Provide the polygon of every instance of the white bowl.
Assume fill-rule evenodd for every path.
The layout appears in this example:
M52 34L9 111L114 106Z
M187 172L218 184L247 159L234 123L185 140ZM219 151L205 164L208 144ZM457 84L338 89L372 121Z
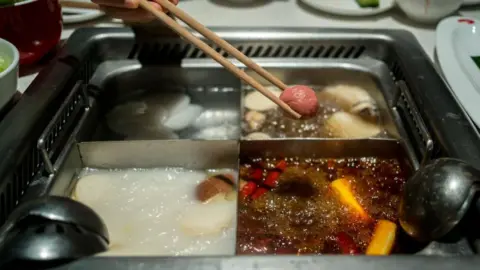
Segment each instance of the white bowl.
M6 69L0 73L0 109L4 107L11 99L17 90L18 75L19 67L19 53L17 49L14 45L9 42L5 40L0 38L0 56L10 63Z
M418 22L425 23L436 23L445 17L453 13L459 9L462 4L463 4L464 0L397 0L396 2L400 9L411 19Z

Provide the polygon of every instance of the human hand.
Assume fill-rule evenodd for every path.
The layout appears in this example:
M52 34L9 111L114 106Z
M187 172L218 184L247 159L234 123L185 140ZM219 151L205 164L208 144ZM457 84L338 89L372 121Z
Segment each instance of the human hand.
M99 5L102 10L108 15L112 17L122 19L128 22L148 22L154 19L154 16L150 13L142 8L139 8L139 0L90 0ZM157 9L163 11L163 8L158 4L152 1L151 0L150 4ZM179 0L168 0L177 6Z

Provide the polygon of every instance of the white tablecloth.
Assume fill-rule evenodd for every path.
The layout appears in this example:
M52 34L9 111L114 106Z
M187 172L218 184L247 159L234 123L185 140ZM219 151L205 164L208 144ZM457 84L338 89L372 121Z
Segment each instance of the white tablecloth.
M410 21L399 11L395 10L376 16L360 18L339 17L316 11L298 4L296 0L277 0L264 5L253 7L229 7L217 4L221 0L186 0L179 5L183 9L208 27L217 27L221 26L236 27L309 27L350 28L364 28L371 29L375 28L392 29L402 29L407 30L413 33L429 56L433 60L435 41L435 27L417 24ZM118 27L123 25L119 21L103 18L103 19L84 24L70 25L66 25L62 34L62 39L67 39L75 29L86 26L107 27ZM19 81L19 91L24 92L33 80L37 73L21 77ZM460 14L467 16L480 17L480 8L475 9L470 8L461 10Z

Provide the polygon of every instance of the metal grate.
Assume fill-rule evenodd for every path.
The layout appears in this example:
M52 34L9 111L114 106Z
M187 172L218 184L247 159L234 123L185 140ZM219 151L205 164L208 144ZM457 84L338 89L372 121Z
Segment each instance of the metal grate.
M255 43L253 44L243 43L234 45L237 49L247 56L253 58L299 58L303 59L308 58L321 58L344 59L356 59L362 57L366 50L366 47L362 45L335 45L307 44L303 45L299 44L261 44ZM142 61L148 61L153 62L180 59L200 59L209 57L203 52L193 45L176 42L167 42L163 43L158 42L152 43L137 44L129 55L129 59L137 58ZM215 44L210 46L223 56L228 58L229 54Z
M396 82L398 87L399 97L396 102L398 108L403 114L402 120L407 123L409 127L413 128L413 130L410 130L409 135L414 137L415 146L413 150L418 149L417 155L421 161L421 165L426 164L432 157L434 150L434 145L433 140L429 133L423 120L420 115L419 111L413 100L411 94L404 81L400 80ZM406 114L409 117L405 117Z
M60 108L40 138L44 143L33 143L20 162L9 179L5 179L5 189L0 194L0 225L4 224L9 215L14 209L19 202L26 190L29 184L41 174L45 172L50 173L53 168L50 160L54 155L57 150L62 148L64 141L68 136L69 130L76 125L76 120L78 120L79 112L86 106L84 94L81 82L77 81L88 81L92 75L101 59L96 59L90 52L81 63L76 62L74 59L62 59L66 62L72 61L72 65L76 65L80 64L77 73L73 78L68 78L69 82L66 87L73 90L69 92L63 92L69 97L66 97ZM42 154L43 149L46 154ZM45 169L45 164L49 167Z
M34 144L27 153L24 158L14 171L10 178L6 182L6 187L0 195L0 224L3 224L6 220L8 216L14 209L27 187L37 174L41 172L44 164L39 152Z
M62 149L64 143L76 121L81 112L88 106L88 97L86 96L84 84L79 80L75 85L70 93L50 122L47 126L38 140L37 147L41 154L47 171L49 174L54 173L53 162L50 160L53 158L57 151Z
M391 75L398 88L398 95L399 95L394 103L398 109L402 112L402 121L406 122L408 126L414 128L414 130L410 130L409 135L414 137L413 143L415 144L415 149L419 151L417 154L422 162L422 164L429 160L438 149L435 149L436 145L435 145L431 136L415 104L404 76L401 68L396 61L392 61L392 64L390 65Z
M44 147L48 157L51 158L55 150L63 148L62 142L68 135L69 129L75 125L75 120L81 111L85 106L84 97L81 91L81 83L78 82L62 106L63 110L59 110L47 128L49 132L43 134L41 138L44 142L44 146L35 144L28 150L10 178L6 182L5 188L0 195L0 225L3 224L19 202L27 187L39 174L44 173L45 163L45 158L42 154L42 147ZM49 174L50 172L47 168Z

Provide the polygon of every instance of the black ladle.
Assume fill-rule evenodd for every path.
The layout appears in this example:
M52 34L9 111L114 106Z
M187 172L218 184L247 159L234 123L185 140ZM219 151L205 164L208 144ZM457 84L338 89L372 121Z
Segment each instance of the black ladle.
M448 158L442 158L432 161L431 163L417 171L411 179L406 183L399 213L399 218L402 228L411 236L420 241L431 241L440 239L452 230L464 217L468 209L474 204L480 214L480 200L475 196L480 190L480 171L472 166L460 160Z
M0 230L0 266L15 261L29 261L44 262L67 261L93 255L108 250L109 237L107 229L100 217L89 207L66 197L49 196L26 202L18 207L9 217L6 223Z

